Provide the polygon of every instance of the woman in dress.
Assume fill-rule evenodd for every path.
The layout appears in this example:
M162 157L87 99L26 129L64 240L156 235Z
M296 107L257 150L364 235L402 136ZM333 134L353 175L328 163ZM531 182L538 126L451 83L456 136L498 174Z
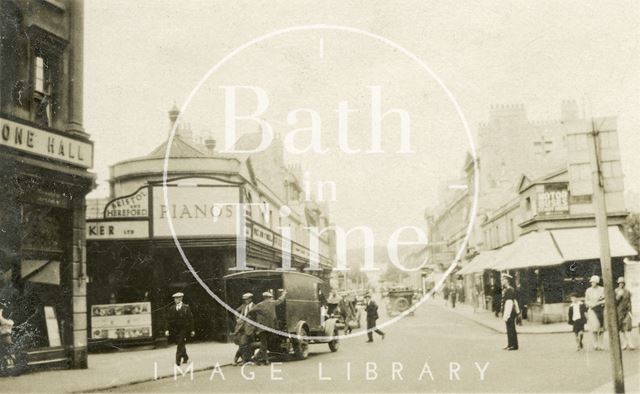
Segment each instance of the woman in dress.
M631 335L632 327L631 298L631 293L626 287L624 276L617 279L618 287L615 291L616 303L618 322L618 328L621 334L621 339L622 349L625 350L629 349L634 350L635 348L633 344Z
M599 285L600 277L594 274L590 279L591 287L588 288L585 293L585 303L589 309L588 312L587 322L589 330L592 332L593 338L593 344L594 350L604 350L603 343L603 336L604 326L603 322L604 316L604 288Z

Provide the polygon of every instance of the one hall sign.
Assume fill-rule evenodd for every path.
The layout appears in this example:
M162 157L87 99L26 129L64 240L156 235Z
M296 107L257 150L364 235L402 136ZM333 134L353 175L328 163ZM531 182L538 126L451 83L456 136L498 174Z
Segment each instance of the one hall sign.
M85 168L91 168L93 163L93 146L91 143L80 141L54 133L5 119L0 118L0 145L9 147L40 156L61 161Z

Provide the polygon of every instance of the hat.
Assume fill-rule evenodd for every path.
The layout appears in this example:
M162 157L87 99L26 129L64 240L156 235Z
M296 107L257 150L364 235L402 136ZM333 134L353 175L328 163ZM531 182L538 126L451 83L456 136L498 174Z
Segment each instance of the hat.
M253 297L253 294L249 292L244 294L243 293L242 299L245 300L243 299L248 299Z
M503 278L511 279L513 278L510 274L506 273L502 273L501 276Z
M589 282L593 283L594 282L599 283L600 279L598 275L594 275L590 278Z
M181 292L177 292L172 295L173 298L184 297L184 294Z
M366 297L371 298L371 294L369 293L365 293L364 297L366 298L368 298Z
M620 276L622 277L620 277L617 279L617 283L625 283L625 281L624 277Z
M269 292L263 292L262 295L264 297L273 297L273 295Z

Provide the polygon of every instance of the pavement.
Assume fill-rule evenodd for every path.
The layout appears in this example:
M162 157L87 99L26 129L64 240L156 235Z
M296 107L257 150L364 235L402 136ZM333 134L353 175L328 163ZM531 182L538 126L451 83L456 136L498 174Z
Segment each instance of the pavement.
M362 393L431 392L612 392L609 351L576 350L572 334L519 329L520 351L502 351L507 338L501 331L501 320L485 313L472 311L464 305L451 309L436 301L421 306L414 314L384 328L385 315L377 323L387 335L384 341L376 334L374 343L366 343L363 335L342 340L338 352L332 353L325 344L311 345L309 359L262 366L235 367L229 366L236 349L234 344L212 343L196 343L188 345L193 373L174 373L173 362L175 347L89 355L89 369L48 371L1 379L0 392L212 392L292 393L305 392L358 392ZM627 393L640 392L640 352L623 352ZM585 340L588 349L590 344L588 335Z
M189 392L314 393L321 392L328 393L465 392L505 393L542 392L611 392L610 355L608 351L576 350L573 335L569 333L549 334L519 334L520 351L503 351L507 336L488 327L480 326L458 313L439 305L427 304L419 308L414 314L384 328L385 317L379 320L379 326L386 334L385 340L376 335L373 343L365 343L364 336L342 339L338 352L332 353L325 344L311 345L309 359L302 361L291 361L264 366L228 367L125 386L107 391L120 392ZM639 392L638 375L633 373L640 368L640 351L623 353L628 393Z
M450 311L458 314L486 327L501 333L506 333L506 329L504 321L499 317L488 311L479 309L475 310L472 306L462 303L457 303L455 308L451 308L450 303L444 304L444 301L440 299L430 300L429 303L435 305L439 305L450 310ZM572 332L572 327L565 322L544 324L540 323L535 323L523 320L521 325L517 326L518 333L527 334L540 334L563 333L568 333Z
M62 392L66 393L105 390L120 386L153 380L156 376L160 378L173 376L174 372L175 345L167 348L144 350L129 350L97 354L90 354L88 359L89 369L55 370L30 373L15 377L0 378L0 392L34 392L43 393ZM187 349L191 360L197 360L194 364L194 371L211 370L218 361L221 365L230 364L237 347L232 343L224 343L210 342L188 344ZM182 369L186 370L187 365L183 365Z

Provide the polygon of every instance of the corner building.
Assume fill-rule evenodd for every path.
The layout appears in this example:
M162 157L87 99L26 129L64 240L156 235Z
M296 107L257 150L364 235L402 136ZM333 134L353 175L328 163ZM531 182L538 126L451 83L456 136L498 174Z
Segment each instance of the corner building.
M326 206L310 201L302 201L301 167L285 165L283 144L277 137L267 150L248 154L228 154L217 151L215 139L198 137L187 124L178 124L174 138L161 144L148 155L119 162L110 167L110 198L90 201L89 224L87 230L90 285L89 292L91 339L116 342L120 346L150 343L160 346L167 340L164 336L166 307L172 303L171 295L178 291L185 292L185 300L194 312L196 339L226 341L236 319L202 288L184 262L169 225L170 220L184 255L198 275L219 298L226 299L223 277L234 272L239 263L236 254L240 233L238 223L243 220L246 245L246 269L277 269L283 266L283 250L285 243L280 228L290 228L291 251L284 253L291 261L291 268L302 272L310 266L309 234L305 226L327 227L331 225ZM319 237L319 270L309 272L328 281L335 255L335 241L332 232L328 231ZM253 150L259 146L261 134L243 135L237 142L238 151ZM145 318L137 317L139 324L117 316L118 307L125 313L138 307L152 311ZM168 157L166 200L162 181L166 152ZM175 107L169 111L170 131L178 118L179 111ZM240 213L237 203L260 203ZM284 217L279 213L283 205L290 208L290 214Z
M14 341L27 355L26 360L29 367L87 368L85 234L85 196L94 187L95 177L87 170L93 166L93 145L83 127L83 3L79 1L51 0L34 1L20 0L3 0L0 5L0 184L0 297L6 306L5 315L14 320Z

